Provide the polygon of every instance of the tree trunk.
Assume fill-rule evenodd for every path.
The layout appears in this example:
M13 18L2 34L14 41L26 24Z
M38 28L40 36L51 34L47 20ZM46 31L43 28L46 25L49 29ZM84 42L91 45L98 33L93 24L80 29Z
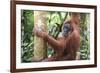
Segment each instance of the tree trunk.
M46 46L47 48L46 43L42 38L35 36L34 37L34 49L33 47L34 51L34 56L33 61L40 61L45 58L47 57L47 50ZM46 17L45 19L46 12L42 11L34 11L34 27L37 28L39 29L37 30L41 30L42 32L42 30L46 31Z

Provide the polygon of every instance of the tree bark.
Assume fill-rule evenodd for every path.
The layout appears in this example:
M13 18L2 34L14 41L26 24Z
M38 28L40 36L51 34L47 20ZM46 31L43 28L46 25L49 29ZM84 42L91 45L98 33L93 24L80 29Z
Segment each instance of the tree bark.
M42 38L35 36L34 37L34 49L33 47L34 51L34 54L33 61L40 61L45 58L47 57L47 50L46 46L47 48L46 43ZM38 28L38 30L42 31L42 30L46 31L46 17L45 19L46 12L44 11L34 11L34 27L37 28Z

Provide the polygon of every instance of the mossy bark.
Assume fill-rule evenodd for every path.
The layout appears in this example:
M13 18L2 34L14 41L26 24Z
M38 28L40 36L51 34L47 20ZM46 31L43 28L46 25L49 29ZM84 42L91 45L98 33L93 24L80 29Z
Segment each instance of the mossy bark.
M33 47L34 51L34 54L33 61L41 61L43 59L47 57L47 52L46 43L42 38L35 36L34 37L34 49ZM34 26L36 29L37 27L39 31L40 28L42 32L42 30L46 31L46 17L45 19L46 12L42 11L34 11Z

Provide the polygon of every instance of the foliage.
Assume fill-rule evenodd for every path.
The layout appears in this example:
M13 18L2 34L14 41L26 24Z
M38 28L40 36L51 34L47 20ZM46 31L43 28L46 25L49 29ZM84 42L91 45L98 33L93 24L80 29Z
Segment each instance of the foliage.
M34 15L32 10L22 10L21 13L21 32L22 30L21 35L21 48L22 62L30 62L32 61L33 53L34 49L33 51L34 41L33 43L34 37L32 35L32 30L34 26ZM63 23L65 20L70 18L70 12L62 12L48 11L48 13L46 15L46 22L47 32L56 39L59 33L60 31L61 33L61 28ZM89 38L90 40L89 31L89 20L90 22L89 17L90 17L89 14L85 13L81 13L81 21L79 26L80 28L81 39L80 52L81 60L85 60L89 59L90 49L90 45L89 45L90 43ZM54 54L54 52L51 47L51 46L48 45L47 50L48 48L47 53L48 51L48 57Z
M32 47L33 49L33 44L32 40L33 40L32 34L33 24L34 23L33 18L34 20L33 11L31 10L22 10L21 13L22 17L21 15L21 32L22 30L21 35L21 53L22 57L21 55L22 59L22 62L27 62L31 60L33 55L33 51Z
M81 14L81 22L79 26L80 28L81 40L80 53L80 58L84 60L91 58L90 57L90 31L89 33L90 27L89 28L90 23L89 20L90 22L89 16L90 18L89 14Z

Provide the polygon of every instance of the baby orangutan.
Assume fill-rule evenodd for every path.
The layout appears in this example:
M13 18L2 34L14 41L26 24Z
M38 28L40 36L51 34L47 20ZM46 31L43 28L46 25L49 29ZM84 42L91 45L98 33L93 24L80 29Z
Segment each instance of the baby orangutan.
M57 39L55 39L51 36L49 36L46 32L42 31L38 31L34 29L34 34L39 37L43 38L50 46L51 44L52 49L53 48L55 52L55 54L49 58L44 59L43 61L56 61L71 60L75 60L76 59L77 51L79 51L80 45L80 35L78 25L80 21L80 14L78 13L71 13L71 19L69 21L65 21L63 24L62 29L62 31L59 35Z

